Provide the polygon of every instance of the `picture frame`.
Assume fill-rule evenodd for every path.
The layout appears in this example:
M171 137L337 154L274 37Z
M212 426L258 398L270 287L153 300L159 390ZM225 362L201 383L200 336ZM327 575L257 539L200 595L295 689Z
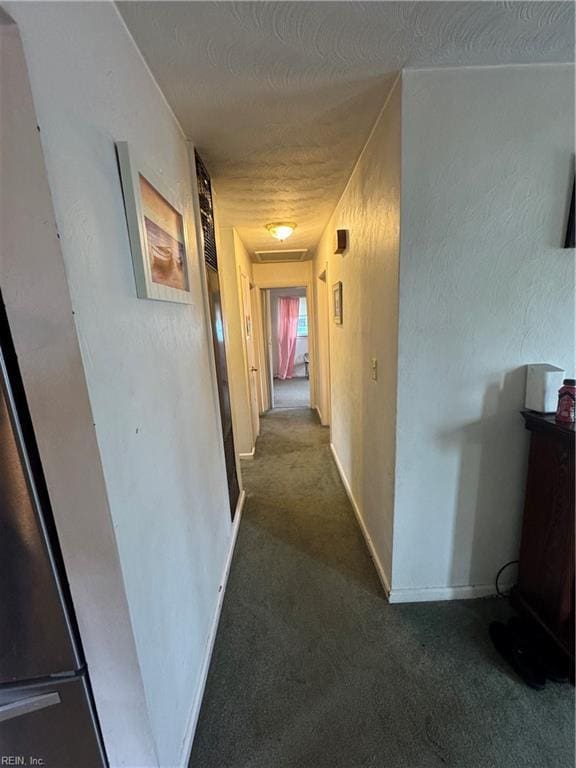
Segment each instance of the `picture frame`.
M338 281L333 286L333 310L334 322L339 325L342 325L343 321L343 295L342 282Z
M187 234L187 223L182 202L175 199L165 185L135 154L129 147L127 142L116 142L116 150L120 173L137 294L138 298L190 304L192 300L190 280L190 249Z

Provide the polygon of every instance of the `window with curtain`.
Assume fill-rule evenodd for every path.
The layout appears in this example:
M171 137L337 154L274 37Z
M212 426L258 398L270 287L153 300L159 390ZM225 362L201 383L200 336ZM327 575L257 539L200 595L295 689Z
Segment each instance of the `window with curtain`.
M297 337L308 337L308 325L307 306L305 297L300 297L299 310L298 324L297 329Z

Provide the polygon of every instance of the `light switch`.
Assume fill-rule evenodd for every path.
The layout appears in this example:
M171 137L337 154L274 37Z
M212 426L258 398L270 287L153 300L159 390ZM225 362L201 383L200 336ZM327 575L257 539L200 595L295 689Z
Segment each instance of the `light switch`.
M378 377L378 363L377 358L371 358L371 376L372 380L376 381Z

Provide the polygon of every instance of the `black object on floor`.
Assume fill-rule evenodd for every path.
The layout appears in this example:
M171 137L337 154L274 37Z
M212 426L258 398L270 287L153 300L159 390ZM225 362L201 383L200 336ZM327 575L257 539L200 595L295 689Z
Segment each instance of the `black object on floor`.
M491 622L489 629L489 634L496 649L501 655L512 667L525 683L533 689L540 690L544 688L547 679L556 682L566 682L568 678L568 666L567 662L539 626L530 620L515 616L510 619L507 625L500 622Z
M517 637L521 638L531 656L536 658L547 679L553 682L561 683L569 681L569 659L560 649L553 640L539 624L528 618L514 616L508 622L508 626Z
M535 656L531 654L526 645L508 625L496 621L491 623L489 627L490 636L496 649L527 685L534 689L539 690L544 688L546 681L545 675Z

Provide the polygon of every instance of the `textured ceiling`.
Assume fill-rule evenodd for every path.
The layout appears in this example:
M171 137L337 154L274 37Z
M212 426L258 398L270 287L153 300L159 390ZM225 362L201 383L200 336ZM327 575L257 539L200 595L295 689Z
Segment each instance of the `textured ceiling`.
M267 222L287 220L299 225L285 247L313 249L338 199L399 69L409 67L571 61L574 56L574 6L567 2L310 2L133 2L117 4L136 42L189 138L196 144L212 176L223 210L223 223L236 227L249 250L273 248L275 242L264 228Z

